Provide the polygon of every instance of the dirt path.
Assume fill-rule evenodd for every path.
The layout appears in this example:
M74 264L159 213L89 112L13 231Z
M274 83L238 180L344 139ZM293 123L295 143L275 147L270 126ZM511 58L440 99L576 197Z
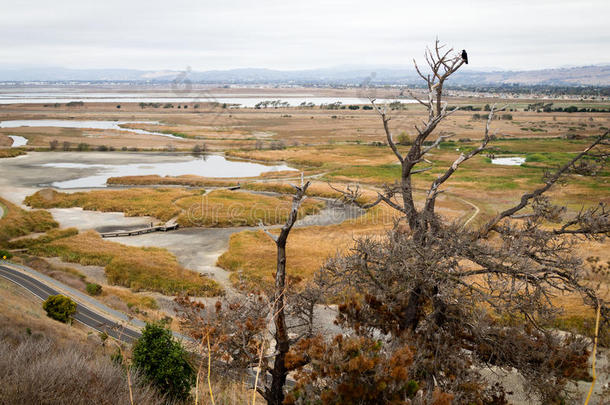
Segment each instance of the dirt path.
M450 197L454 198L474 208L476 210L475 211L470 217L462 226L464 228L473 220L474 220L476 216L480 213L480 209L478 206L471 202L460 197L454 196L455 195L450 195Z

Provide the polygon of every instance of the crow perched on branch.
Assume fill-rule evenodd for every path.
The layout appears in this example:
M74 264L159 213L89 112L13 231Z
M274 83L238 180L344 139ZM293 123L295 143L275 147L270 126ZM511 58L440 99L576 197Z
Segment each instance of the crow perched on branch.
M468 56L466 50L462 50L462 52L461 57L463 61L467 64L468 64Z

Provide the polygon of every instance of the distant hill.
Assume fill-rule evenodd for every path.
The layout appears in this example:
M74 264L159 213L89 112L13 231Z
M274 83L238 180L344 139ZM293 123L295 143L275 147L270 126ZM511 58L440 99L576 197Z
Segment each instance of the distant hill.
M223 70L197 71L188 72L186 77L193 82L228 84L266 83L281 84L326 84L355 85L368 81L381 84L411 84L420 82L413 68L363 67L337 67L333 68L287 71L257 68L250 68ZM466 66L452 77L452 85L504 85L508 84L566 86L610 86L610 65L594 65L577 67L521 71L478 71ZM44 68L6 69L0 68L0 81L119 81L142 82L168 82L183 78L184 74L178 71L150 71L123 69L84 69Z

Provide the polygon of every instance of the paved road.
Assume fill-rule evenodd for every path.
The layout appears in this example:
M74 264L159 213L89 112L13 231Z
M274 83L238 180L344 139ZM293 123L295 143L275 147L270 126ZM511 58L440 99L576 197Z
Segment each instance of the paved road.
M82 304L78 304L76 314L72 317L76 320L91 328L101 332L105 332L110 336L122 341L129 343L140 337L140 333L136 331L123 327L112 320L92 311ZM9 267L0 264L0 276L5 278L21 286L42 300L45 300L48 296L60 294L58 291L48 286L42 282L19 271Z

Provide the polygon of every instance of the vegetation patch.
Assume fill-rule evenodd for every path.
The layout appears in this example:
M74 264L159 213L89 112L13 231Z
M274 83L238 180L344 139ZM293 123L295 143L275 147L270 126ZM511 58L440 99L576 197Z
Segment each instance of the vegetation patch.
M77 304L73 300L66 296L59 294L50 296L43 302L43 308L47 313L47 315L51 318L64 323L71 323L72 317L76 312Z
M11 148L6 149L2 148L1 150L0 148L0 158L10 158L19 156L24 155L27 153L21 149Z
M234 179L227 179L209 178L191 175L175 176L143 175L145 176L132 176L112 177L107 180L107 184L112 185L176 185L192 187L230 187L238 185L238 180Z
M175 257L165 249L144 247L144 248L127 246L104 240L94 230L55 240L49 243L35 245L30 248L30 253L50 257L60 257L63 261L91 265L105 266L105 272L109 283L131 288L136 291L141 290L157 291L166 294L174 294L187 293L191 295L208 296L214 296L222 294L222 289L216 282L200 275L179 265Z
M389 209L383 206L377 206L361 217L343 222L342 224L323 227L317 226L298 228L293 229L287 243L287 276L293 282L308 281L313 276L327 259L349 248L353 243L353 238L357 235L376 235L385 233L387 228L391 226L394 219ZM219 257L217 265L232 272L231 277L232 282L241 289L256 290L271 286L274 280L273 275L276 269L276 247L273 241L263 231L244 231L231 235L228 250Z
M85 192L67 193L58 192L51 189L45 189L25 198L25 204L35 208L60 208L81 207L86 210L106 212L122 212L127 216L152 216L165 222L180 213L180 208L174 205L174 201L178 199L199 194L200 190L196 192L177 188L157 188L153 189L136 188L120 190L97 190Z
M177 221L182 226L198 226L219 227L242 226L256 226L261 221L266 224L277 224L285 222L290 211L292 203L290 197L286 196L277 197L238 191L216 190L204 195L184 198L176 202L183 210ZM318 213L325 203L309 199L302 204L298 215L303 216Z
M58 227L58 223L53 218L49 212L42 210L36 210L26 211L4 199L0 198L0 203L5 214L0 220L0 245L5 245L9 239L30 234L34 232L44 232Z

